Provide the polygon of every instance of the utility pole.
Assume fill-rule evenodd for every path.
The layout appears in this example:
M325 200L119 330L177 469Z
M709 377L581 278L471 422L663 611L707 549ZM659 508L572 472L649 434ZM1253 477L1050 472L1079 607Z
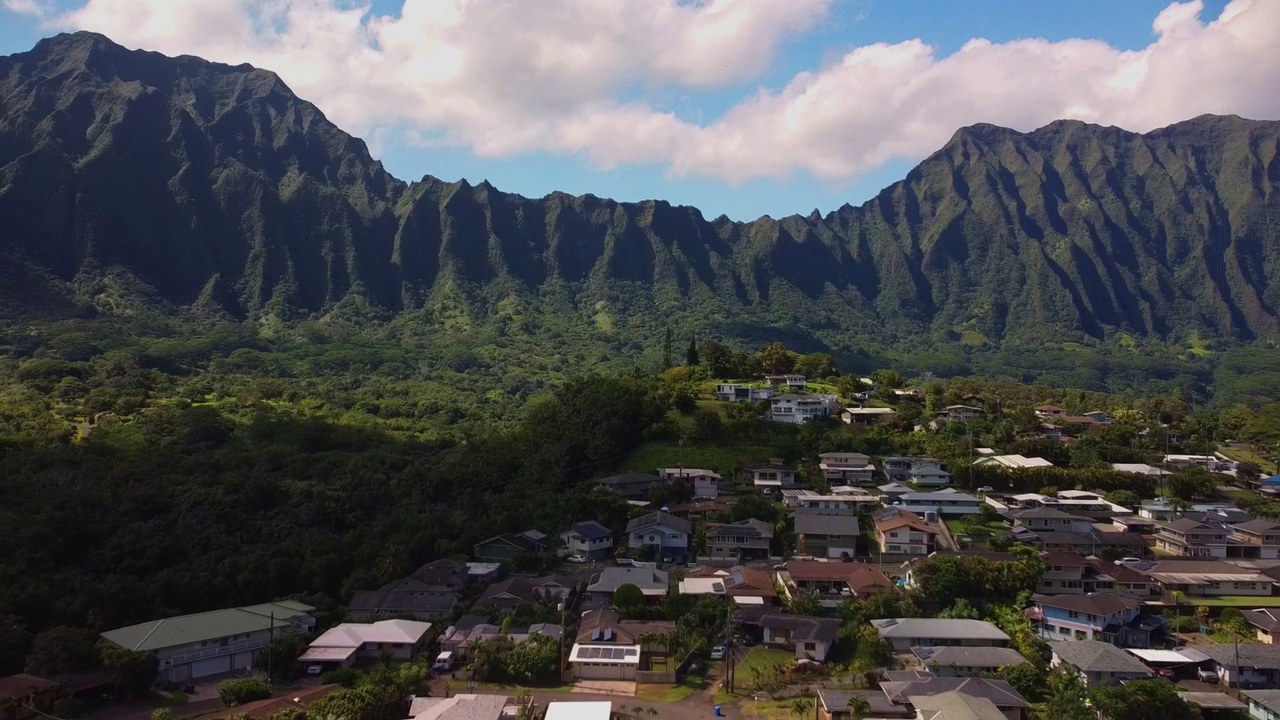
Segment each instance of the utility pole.
M268 683L270 685L274 684L273 662L274 630L274 612L271 610L269 621L269 641L267 649Z

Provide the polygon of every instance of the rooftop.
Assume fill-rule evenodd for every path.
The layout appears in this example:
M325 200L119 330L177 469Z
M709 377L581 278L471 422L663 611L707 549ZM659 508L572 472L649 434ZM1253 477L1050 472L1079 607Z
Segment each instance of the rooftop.
M667 593L669 581L668 573L648 567L607 567L592 576L586 591L598 593L613 593L619 587L626 584L636 585L645 595L658 595Z
M415 697L411 704L409 713L413 720L498 720L503 717L503 712L512 702L511 697L506 695L482 694L468 694L464 693L446 697Z
M432 623L398 619L377 621L373 623L343 623L327 631L310 644L314 648L357 648L366 643L393 643L414 644L421 640L431 628Z
M954 691L948 691L930 696L909 696L909 702L918 710L921 720L1005 720L1006 716L992 700Z
M1008 635L989 622L969 619L911 618L887 618L871 620L871 624L876 627L882 637L889 638L967 639L1009 640Z
M692 530L692 525L688 520L682 519L661 511L647 513L631 519L628 523L626 529L628 533L640 531L651 526L660 525L688 534Z
M289 628L291 619L314 613L315 607L292 601L283 601L166 618L103 632L102 637L124 648L137 651L149 651L265 630L271 627Z
M1017 651L1011 648L995 647L931 646L911 648L913 652L925 666L952 667L999 668L1023 663L1027 660Z
M567 701L560 700L549 702L544 720L609 720L612 716L612 703L608 701Z
M1187 703L1204 709L1223 710L1243 710L1247 708L1247 704L1223 692L1179 692L1179 697Z
M1147 676L1153 675L1152 670L1128 652L1110 643L1090 640L1076 640L1072 641L1056 641L1049 643L1053 653L1062 661L1084 672L1112 672L1129 673Z
M1081 595L1036 595L1033 600L1041 606L1057 608L1097 615L1106 616L1140 607L1142 602L1139 598L1115 592L1102 591Z
M858 521L856 515L833 515L799 512L794 517L795 533L805 535L851 535L855 536L859 534Z

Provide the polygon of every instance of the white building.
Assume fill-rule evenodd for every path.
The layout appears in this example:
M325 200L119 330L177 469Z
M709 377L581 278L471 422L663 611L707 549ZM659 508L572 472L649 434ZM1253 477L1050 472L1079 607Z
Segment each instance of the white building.
M960 491L950 489L934 492L910 492L899 495L894 506L922 516L929 512L935 512L944 517L960 517L979 513L983 501Z
M785 394L771 398L771 419L777 422L782 422L792 424L801 424L807 421L828 418L838 406L838 396L819 394L811 395Z
M943 469L939 462L931 460L918 460L913 462L908 475L908 480L917 487L927 488L945 487L951 483L951 474Z
M544 720L609 720L613 717L612 703L608 701L551 701L548 706Z
M841 418L844 423L868 425L880 422L893 421L897 416L896 411L891 408L883 407L848 407L841 412Z
M568 660L574 679L579 680L591 679L612 680L634 680L640 663L640 645L600 645L574 643Z
M365 623L344 623L330 629L310 644L298 661L306 665L312 665L327 669L333 667L349 667L358 659L376 659L385 655L394 660L405 661L412 660L421 648L431 627L431 623L409 620L396 619Z
M875 468L869 456L861 453L847 452L827 452L819 455L819 467L828 483L834 484L865 485L872 483Z
M771 399L774 395L773 388L757 388L747 385L732 383L723 383L717 385L715 393L718 400L726 402L754 402Z
M293 601L282 601L167 618L104 632L102 638L126 649L157 654L161 679L167 682L179 683L251 669L256 655L269 644L271 638L286 635L307 636L315 628L314 607Z
M1012 469L1030 469L1042 467L1053 467L1052 463L1042 458L1036 457L1027 458L1017 453L1010 455L995 455L978 458L973 465L989 465Z

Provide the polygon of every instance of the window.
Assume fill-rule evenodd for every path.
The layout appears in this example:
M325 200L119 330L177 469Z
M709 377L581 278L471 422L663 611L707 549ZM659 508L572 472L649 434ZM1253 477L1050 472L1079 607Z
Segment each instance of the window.
M803 645L803 649L807 651L811 651L816 652L817 650L817 642L805 642Z
M1068 611L1068 617L1071 619L1078 619L1080 615L1079 614L1078 612L1074 611Z
M1068 627L1059 627L1057 629L1059 634L1064 635L1069 635L1071 631Z

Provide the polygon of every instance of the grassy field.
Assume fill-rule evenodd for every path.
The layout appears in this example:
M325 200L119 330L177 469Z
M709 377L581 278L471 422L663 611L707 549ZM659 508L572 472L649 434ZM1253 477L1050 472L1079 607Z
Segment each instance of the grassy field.
M1280 596L1220 596L1209 598L1188 598L1188 603L1199 606L1212 607L1243 607L1247 608L1280 607Z
M530 692L555 693L568 693L573 691L573 684L541 687L531 686L510 685L480 682L474 683L474 689L470 689L472 684L466 681L451 680L448 685L452 693L483 692L497 692L514 695L523 690Z
M1275 463L1250 449L1232 446L1220 445L1216 450L1231 459L1240 462L1246 462L1255 464L1262 468L1265 474L1268 469L1274 469Z
M635 451L624 464L623 472L651 472L658 468L679 467L709 469L726 476L730 474L743 462L764 462L771 456L769 448L754 446L706 446L686 445L682 447L673 442L647 443Z
M951 519L944 521L953 535L986 536L990 536L994 533L1005 531L1009 529L1005 523L998 521L992 521L985 523L971 523L963 519Z
M684 700L705 686L705 678L698 676L687 676L679 684L674 686L643 684L637 684L635 697L639 700L658 702L676 703Z
M760 718L764 720L784 720L798 717L793 708L794 700L771 700L767 701L755 701L744 703L742 709L744 716L748 718ZM812 698L808 698L808 711L802 717L813 717L815 712Z

